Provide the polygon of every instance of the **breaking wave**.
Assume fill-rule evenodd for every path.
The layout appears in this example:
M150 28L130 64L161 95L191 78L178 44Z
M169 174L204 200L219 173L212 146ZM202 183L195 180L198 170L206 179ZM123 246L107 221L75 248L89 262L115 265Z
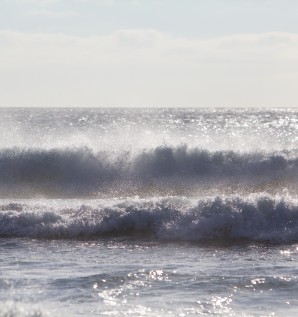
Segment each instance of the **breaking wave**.
M188 189L210 182L222 183L226 180L237 182L249 182L251 186L255 181L296 182L298 174L298 157L296 153L287 152L275 153L249 153L243 154L231 151L223 151L213 152L185 146L172 147L162 146L140 152L136 154L125 152L114 154L107 152L95 152L88 148L41 150L43 149L1 149L0 154L0 193L3 197L13 195L17 196L39 194L48 197L70 197L90 195L101 193L110 193L114 190L125 193L138 192L150 188L161 189L182 188L189 184Z
M0 207L0 237L18 237L68 239L93 239L107 236L116 237L129 235L135 237L144 236L164 241L186 241L231 240L246 239L256 241L267 241L279 243L298 241L298 199L288 196L274 196L266 194L252 194L244 197L237 195L227 197L221 196L198 199L192 199L173 197L145 199L138 198L125 200L102 200L90 201L84 204L78 199L75 206L73 201L64 202L65 205L57 205L57 201L46 200L38 203L33 201L2 203Z

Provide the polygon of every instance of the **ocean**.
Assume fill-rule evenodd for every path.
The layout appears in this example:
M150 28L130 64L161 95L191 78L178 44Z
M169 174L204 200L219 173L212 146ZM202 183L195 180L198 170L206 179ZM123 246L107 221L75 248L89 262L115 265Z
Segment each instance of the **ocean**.
M297 316L298 312L298 109L178 109L38 108L2 108L0 131L0 317L87 316Z

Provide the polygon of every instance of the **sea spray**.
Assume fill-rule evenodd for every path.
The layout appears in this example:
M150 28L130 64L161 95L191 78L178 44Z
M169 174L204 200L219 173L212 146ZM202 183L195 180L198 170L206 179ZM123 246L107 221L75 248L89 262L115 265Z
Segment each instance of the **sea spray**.
M146 149L134 155L127 152L116 155L109 152L95 152L86 147L74 149L54 149L50 150L38 149L24 149L16 148L0 150L0 192L2 196L26 197L28 198L40 195L47 197L83 197L98 196L103 193L112 196L117 192L128 195L141 194L146 195L146 190L150 194L150 189L156 195L169 193L186 195L195 194L198 188L203 188L209 184L222 184L226 187L235 185L240 186L248 185L252 188L266 182L280 189L281 187L296 186L298 179L298 156L296 150L283 152L267 153L258 152L240 153L232 151L219 151L213 152L183 145L178 147L160 146L153 149Z
M230 240L245 239L257 241L267 241L285 243L298 241L298 199L289 196L285 197L262 194L252 194L245 197L236 195L227 197L226 196L208 197L197 199L192 199L173 197L145 199L136 198L121 201L117 200L98 200L85 204L80 201L72 202L72 206L59 202L51 201L36 203L26 201L17 203L1 204L0 209L0 237L19 237L67 239L89 238L93 239L106 236L125 236L129 235L139 237L147 236L157 240L178 241L197 241L225 239Z

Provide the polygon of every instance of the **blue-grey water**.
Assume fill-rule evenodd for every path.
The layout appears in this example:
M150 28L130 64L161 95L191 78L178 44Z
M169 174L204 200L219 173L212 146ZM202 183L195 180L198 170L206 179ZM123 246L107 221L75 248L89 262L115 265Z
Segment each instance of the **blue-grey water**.
M210 316L296 316L298 312L297 282L298 238L298 109L292 109L24 109L1 109L0 146L0 316Z

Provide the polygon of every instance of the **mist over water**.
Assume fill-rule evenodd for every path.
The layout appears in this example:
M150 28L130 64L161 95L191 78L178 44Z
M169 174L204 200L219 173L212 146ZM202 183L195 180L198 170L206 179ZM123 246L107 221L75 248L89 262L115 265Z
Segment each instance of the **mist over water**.
M297 239L296 234L298 168L297 131L298 113L294 110L246 110L220 109L216 110L184 109L1 109L4 126L1 126L0 171L0 193L3 200L0 212L2 223L1 236L34 237L86 237L106 234L139 233L149 234L160 239L195 241L207 239L226 238L279 241L292 241ZM67 206L71 201L75 201L75 207Z
M4 123L1 127L0 170L0 193L5 197L34 197L40 195L44 197L106 197L123 196L179 195L194 196L214 188L219 192L243 191L250 192L267 191L271 193L277 193L285 189L295 192L297 185L297 114L294 110L272 111L244 110L222 110L212 111L188 109L50 109L16 109L12 110L1 110Z
M295 264L298 256L298 109L292 109L112 109L0 109L0 316L90 316L94 315L139 316L195 316L199 315L234 316L267 316L286 312L290 316L297 315L297 272Z
M24 148L40 148L44 149L88 147L95 152L102 151L116 152L127 151L138 151L165 145L173 147L185 144L189 146L212 151L228 151L233 150L239 152L263 151L267 152L289 150L295 150L297 142L297 111L293 109L268 110L248 109L152 109L129 109L125 108L117 109L67 109L19 108L21 109L1 109L1 148L19 147Z

